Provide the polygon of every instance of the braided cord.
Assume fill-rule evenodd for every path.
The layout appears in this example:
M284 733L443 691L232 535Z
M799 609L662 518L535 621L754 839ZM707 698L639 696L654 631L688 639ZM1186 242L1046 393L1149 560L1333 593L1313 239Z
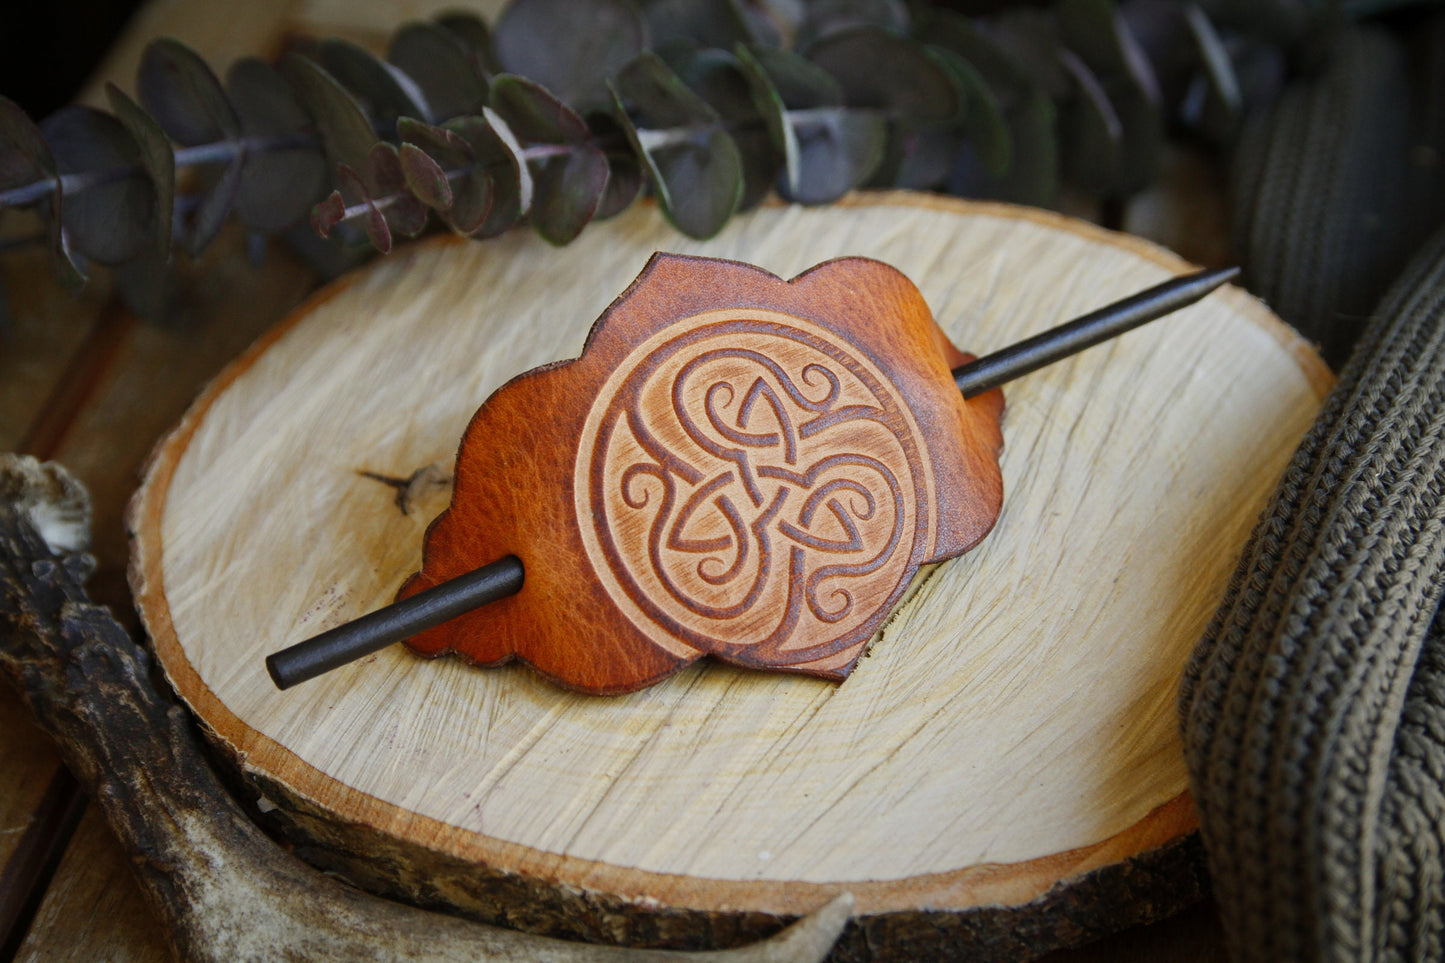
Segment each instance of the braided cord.
M1439 947L1441 919L1439 773L1444 761L1440 673L1415 672L1416 663L1436 668L1445 655L1420 656L1445 583L1445 237L1434 237L1391 290L1294 459L1248 545L1222 605L1187 667L1181 693L1181 721L1195 800L1231 952L1239 960L1427 959L1411 948ZM1434 815L1430 834L1409 830Z

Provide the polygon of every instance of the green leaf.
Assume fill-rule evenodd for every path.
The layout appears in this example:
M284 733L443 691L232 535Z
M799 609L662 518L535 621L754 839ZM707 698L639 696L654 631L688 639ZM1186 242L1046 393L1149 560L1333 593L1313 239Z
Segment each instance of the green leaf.
M143 52L137 78L137 93L140 103L171 139L186 147L237 138L240 132L240 122L219 81L207 63L189 47L171 38L162 38L151 42Z
M541 85L525 78L510 74L503 74L494 78L488 103L504 121L522 143L575 144L585 143L589 138L590 132L583 118Z
M1011 62L1013 69L1021 71L1035 84L1041 86L1050 97L1059 100L1069 97L1074 82L1058 58L1062 47L1056 20L1044 10L1012 7L999 14L991 24L989 39ZM972 62L988 75L984 65L969 57Z
M72 246L84 256L103 264L117 264L136 256L151 239L156 209L154 189L143 168L140 148L119 121L107 114L84 106L67 106L52 114L40 127L62 178L76 175L76 180L93 179L91 183L67 192L61 212L62 224Z
M319 130L328 161L333 166L344 164L356 171L365 170L370 149L379 139L371 123L356 100L337 80L317 63L299 54L289 53L282 57L279 68L300 101L310 114Z
M464 114L477 113L487 101L488 85L474 54L458 35L440 26L419 22L405 25L392 37L386 58L419 88L434 120L439 121Z
M324 239L329 238L333 229L345 218L346 208L346 203L339 190L333 192L313 208L311 216L311 222L314 232Z
M801 110L842 105L842 88L822 69L793 53L766 49L751 49L740 45L736 49L736 55L755 108L774 149L782 160L781 182L784 191L797 192L800 181L800 151L793 125L787 118L788 109Z
M485 175L489 201L486 214L479 226L470 231L473 236L488 237L502 233L518 221L524 209L522 180L523 174L516 152L511 149L497 130L485 117L463 116L447 122L443 127L457 134L466 142L474 157L474 169ZM453 188L458 197L454 204L452 216L460 217L462 186L454 181ZM479 182L478 197L483 192Z
M629 207L640 192L644 179L642 166L628 141L623 146L605 151L609 172L605 192L593 220L601 220L614 216ZM626 134L614 115L610 113L594 113L587 118L592 131L596 143L611 144L626 140Z
M1010 112L1010 132L1014 144L1013 161L1006 173L1000 177L986 177L979 191L949 188L952 192L998 199L1026 205L1046 207L1054 203L1058 193L1060 164L1055 105L1040 87L1028 87L1023 103Z
M827 37L859 27L873 27L898 35L907 35L910 20L907 7L901 0L814 0L806 5L806 14L797 32L794 46L797 50L806 51L813 45Z
M245 154L237 183L236 206L241 220L251 229L273 234L301 220L326 190L328 166L318 144L307 143L312 119L297 101L289 85L271 65L254 58L244 58L234 63L227 75L227 89L239 117L243 136L260 140L290 138L297 146L284 148L273 146Z
M1206 96L1199 108L1197 125L1217 141L1228 142L1238 130L1243 113L1243 96L1232 58L1209 19L1197 5L1190 3L1185 8L1185 19L1188 32L1203 68Z
M399 132L404 141L400 155L409 186L417 196L437 210L442 219L457 233L471 234L482 228L492 208L494 192L492 176L478 162L469 143L452 130L430 126L404 118L399 125ZM421 153L427 160L423 161L412 152Z
M520 142L527 144L535 191L530 210L531 220L538 233L552 244L563 245L574 239L595 214L605 194L609 167L605 154L591 142L591 132L583 118L541 86L521 77L505 73L494 78L489 104Z
M494 48L500 67L508 72L525 76L553 92L559 99L581 111L606 105L606 81L641 53L648 45L646 23L639 9L628 0L598 0L580 4L572 0L515 0L503 13L494 30Z
M994 173L980 152L971 143L960 153L946 187L951 193L967 196L998 199L1037 206L1051 206L1058 192L1058 140L1056 130L1056 112L1052 99L1033 75L1022 67L1004 47L964 17L944 11L932 11L917 21L915 30L935 45L955 52L976 69L994 93L1006 119L1011 149L1008 169ZM1066 76L1054 55L1053 69L1061 76Z
M742 159L735 144L711 106L687 88L657 56L646 53L622 70L611 85L619 119L647 168L665 215L680 231L694 238L712 237L737 210L744 186Z
M679 57L671 66L685 85L704 99L725 122L742 158L744 177L744 191L738 210L748 210L760 203L771 189L784 162L784 148L777 146L770 132L769 122L761 112L741 63L735 56L719 49L700 49Z
M77 290L84 285L86 278L81 267L72 256L62 228L62 189L54 160L40 130L19 105L0 95L0 191L48 181L51 187L48 200L47 226L49 239L48 247L56 274L68 289Z
M678 41L687 41L705 48L731 49L735 44L748 42L754 39L746 17L736 0L646 0L642 6L653 48L660 49Z
M434 158L413 143L403 143L399 149L399 160L407 187L417 198L429 207L445 213L452 206L453 194L446 173Z
M357 198L366 209L363 221L363 226L368 240L379 252L384 254L390 251L392 244L391 230L383 213L369 192L369 188L359 172L347 165L340 164L337 172L343 198L349 196Z
M1007 120L1002 104L992 88L977 69L960 55L946 48L934 48L935 56L953 76L956 86L964 93L966 105L962 131L990 172L998 175L1006 170L1011 160L1012 146Z
M808 52L808 59L826 71L837 80L843 89L845 102L850 106L875 108L887 111L891 118L915 124L944 124L956 121L962 116L963 102L951 76L927 47L913 40L888 33L876 27L859 27L831 35L813 46Z
M534 175L535 191L530 213L532 222L539 235L550 243L561 246L571 242L594 216L603 200L609 175L608 161L602 151L590 144L563 146L559 155L545 157L536 166Z
M139 149L142 166L151 183L154 197L153 231L159 260L163 263L169 258L175 197L175 163L169 141L157 122L138 105L112 83L106 83L106 93L115 116L131 135Z
M957 129L935 127L915 128L904 125L894 125L887 140L884 157L868 183L872 186L914 190L930 190L940 187L953 168L954 158L962 146L963 137Z
M1115 110L1097 79L1082 61L1070 51L1060 51L1061 61L1076 83L1074 96L1068 101L1062 120L1062 132L1064 155L1063 174L1068 181L1086 190L1103 193L1113 190L1118 183L1122 157L1123 127Z
M462 42L467 51L473 67L483 79L500 71L492 55L492 38L486 23L478 17L465 11L454 11L441 14L435 18L435 23Z
M374 145L369 158L370 181L377 191L377 205L381 210L391 232L413 238L425 229L428 219L428 207L409 191L397 149L388 142Z
M886 119L881 111L839 107L822 107L808 110L788 111L787 116L797 147L796 177L790 175L780 179L779 191L788 200L804 204L827 204L866 182L883 160L888 128Z
M1112 0L1062 0L1055 9L1063 42L1096 79L1122 125L1117 166L1107 189L1126 195L1146 186L1157 173L1164 135L1159 82L1146 55Z
M842 106L844 102L844 89L828 72L800 55L788 51L754 47L737 49L738 56L744 64L755 64L787 109L794 110L830 106Z
M207 191L191 220L191 230L187 247L192 256L198 256L217 235L237 205L245 164L239 160L228 165Z
M359 46L344 40L332 38L322 41L319 48L320 65L338 82L356 97L375 129L386 131L394 130L397 119L403 115L430 121L435 119L419 86L406 75Z

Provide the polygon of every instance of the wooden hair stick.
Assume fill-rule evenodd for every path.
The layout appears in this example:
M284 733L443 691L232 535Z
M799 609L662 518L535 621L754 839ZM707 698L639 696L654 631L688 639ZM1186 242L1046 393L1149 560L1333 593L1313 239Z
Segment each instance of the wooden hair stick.
M831 341L835 325L819 334L817 321L801 317L793 291L774 291L776 285L824 290L849 312L867 315L868 288L837 283L877 274L921 321L911 322L916 341L933 333L944 359L966 358L942 338L912 286L885 265L854 258L831 262L786 283L742 264L660 255L599 322L576 366L611 348L604 331L653 324L615 349L624 375L598 385L599 395L651 391L632 370L665 370L672 381L673 435L722 459L710 478L659 442L640 408L613 415L616 397L598 397L580 430L576 478L579 493L591 478L592 502L575 497L587 555L606 588L599 596L615 603L611 636L623 640L591 661L523 645L478 652L448 640L431 646L423 654L456 651L472 662L491 665L519 656L565 687L596 693L628 691L656 681L697 657L708 653L742 664L842 679L920 564L964 551L983 537L997 515L998 485L976 524L944 551L937 520L904 519L914 504L902 496L901 466L916 464L917 439L932 440L916 423L937 421L932 410L911 416L893 411L890 377ZM265 662L275 684L283 690L521 592L527 581L523 560L511 554L426 587L414 576L393 604L270 655ZM964 400L983 397L1000 385L1198 301L1239 274L1238 268L1199 271L1158 285L980 359L944 368ZM766 534L772 524L788 537L794 588L773 589L776 626L769 633L710 640L711 625L746 626L750 609L786 560L769 556L780 536ZM664 551L683 552L698 589L732 580L751 564L751 592L730 607L709 603L667 575ZM719 287L740 298L731 311L697 311L697 294L679 294L677 280L714 279L726 275ZM895 563L866 545L869 523L890 554L906 529L923 546L925 528L936 545ZM800 451L850 419L861 423L838 450L819 449L810 472L801 471ZM893 421L895 441L871 442L893 451L894 462L857 453L852 439ZM810 610L814 634L841 621L844 633L810 646L796 642ZM689 374L711 363L719 373L705 394L686 395ZM463 440L458 479L464 456L498 440L477 434L489 399ZM888 578L882 589L839 588L836 584L882 570ZM651 499L666 499L647 521L653 534L645 540L641 521L626 521L629 508L644 509ZM888 499L866 489L861 476L894 494L892 529L878 527ZM652 552L638 575L637 550L612 544L613 527ZM745 344L771 345L791 359L791 371ZM854 563L809 566L807 554L814 549ZM628 313L629 304L677 318L640 322ZM883 337L855 319L846 333L862 339ZM751 390L743 397L740 364L757 369ZM754 463L751 453L765 449L781 453L768 464ZM505 386L498 395L534 375L553 376L554 369L539 369ZM656 294L668 272L679 275L669 293ZM920 489L933 483L924 478L916 499L924 517L930 508ZM754 517L745 525L737 506L746 506L751 496ZM674 493L692 491L681 510L673 510ZM770 500L763 495L764 478L778 482ZM756 415L775 431L757 432L752 425ZM456 514L463 495L460 483L449 514ZM733 565L724 573L721 553L732 552ZM895 392L912 398L924 389L905 387ZM630 459L619 480L607 473ZM823 536L806 529L814 523L829 526ZM865 614L854 600L877 603ZM808 572L808 596L796 587ZM799 511L792 522L783 519L783 509ZM716 493L742 485L734 498ZM705 511L714 513L709 522L693 523ZM992 409L995 432L1002 399ZM607 483L623 492L598 494Z

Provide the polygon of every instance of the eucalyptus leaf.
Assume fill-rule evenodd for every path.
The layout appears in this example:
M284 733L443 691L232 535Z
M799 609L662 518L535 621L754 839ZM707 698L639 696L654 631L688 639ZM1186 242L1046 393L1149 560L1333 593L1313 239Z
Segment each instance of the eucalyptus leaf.
M639 8L629 0L598 0L580 5L573 0L516 0L508 6L495 26L493 41L498 63L503 70L530 78L579 111L606 105L606 81L648 47L646 22Z
M40 130L23 110L9 98L0 95L0 190L8 190L25 186L40 181L51 181L56 190L59 186L55 162Z
M330 74L317 63L301 55L289 53L282 57L279 68L301 103L312 117L320 134L329 164L334 166L344 164L356 171L365 170L370 149L379 139L370 121L353 96Z
M434 22L463 43L476 70L485 79L501 71L492 53L492 34L484 21L471 13L463 11L452 11L438 15Z
M1021 70L1055 100L1062 100L1070 96L1074 82L1058 57L1062 46L1056 21L1046 11L1028 8L1008 8L990 23L989 37L993 43L1004 51L1014 69ZM984 71L984 65L974 61Z
M753 47L737 49L737 54L743 65L754 64L786 107L791 110L844 105L844 92L842 86L827 71L798 54L789 51Z
M397 148L388 143L379 143L373 146L369 159L370 180L378 192L376 201L392 233L410 237L418 235L425 229L428 219L428 207L410 192Z
M1161 102L1170 104L1177 103L1200 65L1198 48L1190 36L1184 13L1192 5L1175 0L1124 0L1119 9L1124 27L1147 59L1158 84Z
M433 121L438 121L465 114L478 112L487 101L488 87L474 53L457 34L435 24L416 22L403 26L391 39L387 60L410 79L422 93Z
M332 37L321 42L319 50L320 65L356 98L377 130L394 131L397 118L407 116L430 121L435 119L418 84L401 71L353 43Z
M590 114L587 119L596 142L603 144L615 144L622 140L623 146L605 149L609 170L605 192L593 220L602 220L616 215L632 204L640 192L644 181L642 166L626 138L626 133L611 112Z
M805 16L797 31L794 46L797 50L806 51L815 43L834 34L865 26L873 27L899 35L905 35L909 32L910 19L907 7L901 0L811 0L805 7Z
M444 212L450 209L453 203L453 194L446 173L435 159L413 143L403 143L399 149L399 161L407 187L420 201L433 209Z
M531 221L540 235L552 244L563 245L573 240L593 217L604 197L608 176L608 162L602 150L590 143L591 132L583 118L544 88L524 78L504 73L493 80L489 105L521 142L530 145L528 165L532 170L534 195L530 210Z
M456 218L460 230L465 213L474 213L475 208L464 205L463 198L470 197L479 202L485 200L485 213L476 227L466 233L482 237L496 236L514 225L522 214L521 182L522 173L516 154L505 142L494 127L483 117L465 116L448 121L443 127L463 138L472 154L475 181L453 181L454 205L450 216ZM468 183L475 186L469 193Z
M160 38L150 43L143 52L137 76L137 93L140 103L171 139L186 147L234 139L240 135L241 125L232 105L215 74L204 60L187 46L171 38Z
M966 105L962 132L975 149L980 160L991 173L999 174L1008 168L1012 154L1012 142L1003 106L993 89L976 68L953 50L933 47L934 54L953 76L955 84L964 94Z
M765 119L754 96L749 80L739 59L724 50L704 48L681 58L673 68L686 86L704 99L726 123L742 158L744 173L744 191L738 210L748 210L760 203L770 190L784 162L784 148L776 145L775 137L770 134L770 124L780 121L780 111L774 111L774 120Z
M1056 130L1057 113L1052 99L1030 71L1024 69L997 40L964 17L944 11L932 11L916 23L915 30L930 38L931 43L957 53L976 69L994 93L1007 121L1011 148L1008 168L1001 172L992 172L979 151L968 145L960 152L946 186L950 193L966 196L998 199L1037 206L1050 206L1057 195L1059 174L1058 136ZM1064 74L1055 57L1054 70Z
M1196 47L1202 68L1199 78L1201 93L1196 96L1197 104L1192 120L1195 126L1217 141L1228 142L1238 130L1243 111L1243 96L1232 58L1208 17L1195 4L1188 4L1185 13L1185 20L1189 35Z
M340 191L336 190L314 206L311 216L312 227L316 234L324 239L329 237L332 231L343 219L346 213L346 203Z
M525 78L510 74L503 74L494 78L488 104L505 122L521 143L582 144L590 138L590 131L582 117L541 85Z
M914 190L930 190L940 187L952 170L955 157L962 146L962 134L955 129L938 127L912 128L905 125L894 125L887 140L884 158L870 179L868 186Z
M804 204L822 204L831 202L864 183L883 161L888 129L886 117L880 111L839 107L822 107L788 112L786 116L797 146L796 175L791 170L779 180L778 191L788 200Z
M845 102L851 106L875 108L887 111L892 118L914 124L941 124L953 122L961 117L963 109L962 97L948 71L923 44L908 38L896 36L876 27L860 27L833 34L813 46L808 52L808 59L832 75L843 89Z
M403 170L412 192L435 209L452 229L463 234L470 234L482 228L492 208L495 189L491 174L480 166L470 144L453 130L429 126L413 120L403 119L398 126L404 142L400 151Z
M1075 82L1074 95L1068 100L1061 126L1064 155L1063 171L1067 180L1086 190L1103 193L1113 190L1117 186L1122 162L1123 126L1113 106L1098 80L1079 57L1066 49L1060 52L1061 61Z
M483 109L483 118L494 133L496 142L500 144L510 156L517 176L517 206L521 214L525 214L530 208L533 195L533 187L525 149L504 119L489 106Z
M1054 203L1058 193L1060 168L1056 110L1053 102L1039 86L1030 85L1023 88L1021 101L1009 110L1010 135L1014 146L1012 163L1002 175L991 175L970 151L961 151L947 185L950 194L995 199L1046 208Z
M554 245L565 245L574 240L596 213L604 197L609 175L608 160L601 150L589 144L559 146L557 154L543 157L536 164L534 175L534 198L529 216L539 235Z
M187 248L192 256L197 256L206 248L219 232L232 212L236 208L245 167L243 160L239 159L224 168L215 182L205 193L192 218Z
M151 183L154 199L153 234L161 264L169 257L175 201L175 163L170 144L158 123L128 96L113 84L106 83L106 94L116 118L128 131L139 149L142 166Z
M77 290L84 285L86 278L77 256L72 255L62 228L62 189L54 160L40 130L18 105L0 95L0 190L8 190L49 181L47 228L49 252L55 272L68 289Z
M301 220L326 190L328 166L318 144L309 143L311 118L297 101L289 85L271 65L254 58L243 58L232 65L227 78L227 89L240 120L243 136L260 141L288 139L297 145L292 147L271 146L245 154L237 183L236 207L243 222L252 229L273 234Z
M1158 79L1138 40L1112 0L1061 0L1056 9L1062 39L1079 62L1093 75L1121 123L1119 152L1114 174L1107 179L1107 190L1122 194L1134 193L1151 181L1157 172L1163 141L1162 98ZM1085 172L1077 178L1086 184L1096 172ZM1075 160L1071 157L1065 168L1072 171ZM1077 78L1079 71L1070 69Z
M362 224L369 242L381 253L389 253L392 246L391 230L383 213L371 195L368 185L360 173L348 165L340 164L337 169L337 175L343 197L356 197L363 208Z
M151 238L156 211L155 192L143 168L140 148L118 120L106 113L82 106L67 106L54 113L39 126L52 154L59 174L69 182L73 174L80 185L67 191L61 213L62 224L71 244L81 255L104 264L118 264L136 256Z
M696 239L714 236L734 213L743 195L744 177L741 154L713 108L686 87L673 71L654 55L644 54L621 71L611 85L620 121L645 164L665 214L678 229Z
M704 48L731 49L735 44L751 42L755 39L748 21L737 0L645 0L642 5L651 43L659 49L679 40L692 42Z

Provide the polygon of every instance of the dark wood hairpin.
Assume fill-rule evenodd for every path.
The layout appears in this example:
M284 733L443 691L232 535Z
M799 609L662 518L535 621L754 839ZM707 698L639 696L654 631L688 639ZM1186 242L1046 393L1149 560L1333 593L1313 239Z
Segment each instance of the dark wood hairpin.
M1237 275L1237 268L1203 271L1166 282L980 359L949 344L911 281L883 263L855 257L829 261L789 281L737 262L659 254L597 322L579 359L532 370L504 385L481 406L460 442L452 503L427 532L423 568L403 585L396 603L268 656L266 665L278 688L288 688L402 640L423 656L453 653L480 666L520 659L564 687L590 693L620 693L650 685L705 654L750 667L802 673L842 681L922 565L964 553L988 535L1000 511L1001 385L1199 300Z

